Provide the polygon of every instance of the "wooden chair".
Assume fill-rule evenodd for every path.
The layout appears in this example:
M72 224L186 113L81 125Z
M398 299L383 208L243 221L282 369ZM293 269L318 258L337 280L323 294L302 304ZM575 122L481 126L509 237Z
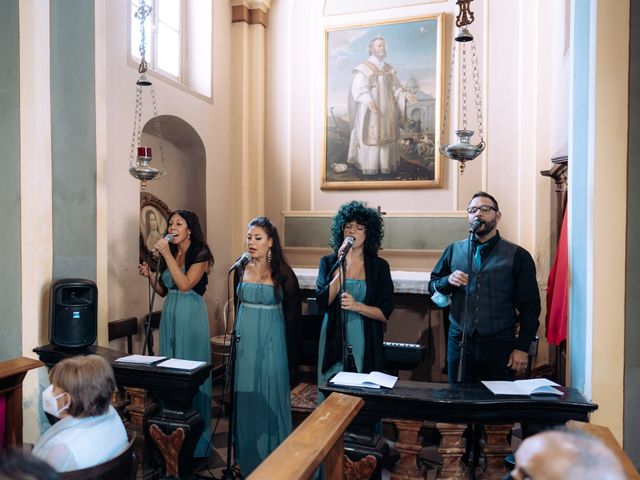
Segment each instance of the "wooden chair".
M132 355L132 337L139 333L138 319L135 316L121 319L108 322L108 337L109 341L126 337L127 339L127 353Z
M136 434L134 431L129 437L129 442L124 451L114 458L103 463L92 467L73 471L64 472L59 475L60 480L133 480L136 478L137 464L137 459L134 446Z

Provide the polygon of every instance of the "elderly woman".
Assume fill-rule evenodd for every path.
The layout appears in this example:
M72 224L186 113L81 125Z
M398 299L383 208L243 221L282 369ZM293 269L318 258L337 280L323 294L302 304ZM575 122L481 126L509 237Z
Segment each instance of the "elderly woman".
M111 398L116 386L113 370L105 359L96 355L89 355L64 359L52 368L49 375L51 385L42 393L42 403L44 411L59 419L36 443L32 452L37 457L44 460L59 472L82 469L94 466L116 457L127 446L127 436L123 423L115 410L110 404Z
M350 346L357 371L363 373L384 369L383 328L394 308L394 291L388 263L378 255L383 236L383 221L378 212L359 201L352 201L342 205L332 221L330 246L335 250L333 254L323 257L320 262L316 291L318 305L325 313L321 329L319 346L318 385L322 384L336 373L345 369L343 362L343 340ZM346 254L346 292L340 292L340 267L331 272L341 252L340 248L347 236L353 239L352 245ZM346 330L346 340L342 336L341 320L342 310L345 310ZM319 392L319 402L324 397Z

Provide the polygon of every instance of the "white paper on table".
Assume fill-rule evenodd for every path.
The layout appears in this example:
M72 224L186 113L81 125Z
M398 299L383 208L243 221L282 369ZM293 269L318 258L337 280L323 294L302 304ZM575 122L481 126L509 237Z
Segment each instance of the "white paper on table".
M359 386L369 388L381 388L379 387L393 388L398 377L381 373L383 372L372 371L371 373L365 374L349 372L338 372L329 382L333 384L347 386Z
M134 354L135 355L130 355L118 358L116 362L128 363L139 364L146 364L144 365L152 364L159 361L166 359L168 357L162 356L153 356Z
M201 361L186 360L172 358L155 365L159 367L170 368L185 370L192 370L196 368L205 364L207 362Z

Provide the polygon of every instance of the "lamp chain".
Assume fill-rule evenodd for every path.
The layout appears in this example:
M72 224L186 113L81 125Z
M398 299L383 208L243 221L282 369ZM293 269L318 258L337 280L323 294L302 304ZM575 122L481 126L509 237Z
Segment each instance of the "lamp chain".
M466 52L466 42L461 42L461 53L460 57L461 65L461 88L462 118L462 130L467 130L467 75Z
M141 61L138 69L139 73L144 73L147 71L146 52L146 37L144 24L147 18L152 11L152 7L145 4L145 0L141 0L140 5L134 16L140 21L140 31L141 39L139 47L139 52L141 59Z
M131 140L130 151L130 164L133 164L135 156L136 151L136 147L140 142L142 126L142 86L137 84L136 89L135 109L134 118L134 123L132 136Z
M452 47L451 62L449 70L447 90L443 112L443 119L441 127L440 140L440 145L444 145L445 132L447 127L448 116L450 101L452 87L452 83L453 73L455 66L456 44L459 42L452 42Z
M163 139L161 131L156 99L154 85L150 85L150 91L151 95L153 112L154 124L156 135L158 139L158 145L160 153L161 162L164 168L165 163L164 162L163 143Z
M479 79L478 62L476 50L476 46L474 41L472 41L471 44L472 59L471 57L473 73L472 74L474 82L474 86L476 110L478 126L478 134L480 138L481 142L484 142L483 136L484 132L483 127L483 119L482 104L480 80Z

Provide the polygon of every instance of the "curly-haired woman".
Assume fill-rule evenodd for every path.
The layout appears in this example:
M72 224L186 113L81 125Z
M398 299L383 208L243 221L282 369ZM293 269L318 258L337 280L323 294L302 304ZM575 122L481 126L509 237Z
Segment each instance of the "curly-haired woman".
M388 263L377 255L383 239L383 221L378 211L368 207L363 202L353 201L341 205L332 222L330 244L335 253L321 258L316 286L316 294L318 305L325 313L320 335L318 371L318 386L343 369L343 338L341 324L341 310L345 310L347 344L351 346L357 370L362 373L384 369L383 328L394 308L394 290ZM355 241L346 255L346 292L340 294L340 268L330 273L338 258L338 251L348 235ZM319 392L319 400L324 399Z

